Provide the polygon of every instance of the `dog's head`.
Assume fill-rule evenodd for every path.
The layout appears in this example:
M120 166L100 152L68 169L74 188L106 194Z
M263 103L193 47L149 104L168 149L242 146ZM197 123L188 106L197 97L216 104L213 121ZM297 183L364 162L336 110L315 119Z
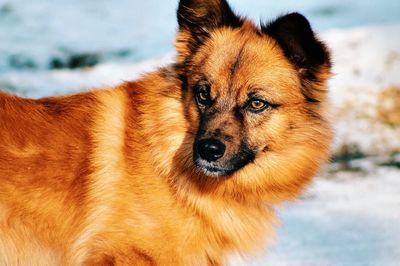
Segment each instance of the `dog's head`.
M263 171L270 170L278 164L282 167L300 163L292 160L302 159L301 164L312 162L320 163L325 158L330 141L330 130L325 118L323 107L326 100L325 82L330 77L330 59L326 48L315 36L306 18L298 13L294 13L283 16L268 24L257 26L251 22L236 15L225 0L181 0L178 11L179 30L176 44L181 75L186 115L191 128L195 128L197 133L193 143L193 162L202 173L208 176L230 176L245 169L250 165L255 165ZM302 149L310 153L306 157ZM248 173L254 175L254 168Z

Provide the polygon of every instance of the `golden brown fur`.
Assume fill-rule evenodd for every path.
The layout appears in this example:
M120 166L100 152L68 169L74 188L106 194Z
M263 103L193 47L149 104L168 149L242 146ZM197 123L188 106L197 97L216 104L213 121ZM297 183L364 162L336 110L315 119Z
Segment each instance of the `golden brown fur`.
M180 28L177 39L177 64L159 70L136 81L109 88L74 95L29 100L0 92L0 265L223 265L228 253L252 254L261 249L271 237L275 220L273 205L282 201L294 199L309 182L327 156L331 135L325 112L326 98L325 82L329 77L329 61L304 65L294 57L290 57L290 48L285 48L285 41L275 37L274 24L264 32L247 20L233 18L232 26L218 20L221 12L231 12L225 1L208 0L199 6L197 1L182 1L178 13ZM211 176L193 163L193 144L202 133L224 138L227 145L226 156L235 156L244 140L254 151L256 157L227 176ZM216 100L205 123L201 108L196 103L192 87L205 76L213 82L211 94ZM232 109L246 101L250 87L258 89L258 93L278 105L258 115ZM218 10L206 15L214 23L202 33L197 26L207 10Z

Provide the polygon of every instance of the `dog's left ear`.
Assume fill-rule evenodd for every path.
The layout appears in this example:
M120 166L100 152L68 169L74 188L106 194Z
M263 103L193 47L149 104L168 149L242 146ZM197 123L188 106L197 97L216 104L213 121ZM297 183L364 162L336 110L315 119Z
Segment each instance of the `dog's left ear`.
M298 13L292 13L281 17L269 24L262 27L263 32L272 37L280 44L285 54L296 67L300 69L311 70L317 68L322 65L326 64L330 65L330 61L329 54L324 44L316 38L307 19L302 15Z
M292 13L281 17L267 25L262 26L262 31L276 40L282 49L285 55L297 69L304 84L304 93L308 100L314 101L318 101L318 98L323 97L323 92L319 91L317 87L322 87L317 83L324 83L330 75L331 64L329 51L323 43L317 39L307 19L302 15L298 13Z
M181 0L178 9L177 14L179 29L176 45L180 56L192 53L208 38L213 30L223 27L230 27L234 28L241 27L243 23L242 19L234 14L234 13L226 0Z

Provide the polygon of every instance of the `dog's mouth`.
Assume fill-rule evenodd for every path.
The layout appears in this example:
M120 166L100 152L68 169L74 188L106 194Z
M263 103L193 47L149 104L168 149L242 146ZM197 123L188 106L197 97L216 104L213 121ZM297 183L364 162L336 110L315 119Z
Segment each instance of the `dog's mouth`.
M193 161L195 165L201 172L207 176L214 177L227 177L231 176L236 172L245 166L253 161L255 157L255 152L242 151L237 154L231 158L227 160L222 160L222 159L212 162L205 160L195 152L193 156Z
M256 152L243 142L241 143L237 152L233 153L226 152L229 149L224 143L217 139L199 139L194 142L193 149L193 161L198 170L207 176L216 177L228 177L230 176L243 167L254 160Z
M236 170L232 168L218 166L216 163L211 163L204 160L200 158L196 158L195 160L194 158L194 163L199 170L203 173L208 176L217 177L226 177L232 175Z

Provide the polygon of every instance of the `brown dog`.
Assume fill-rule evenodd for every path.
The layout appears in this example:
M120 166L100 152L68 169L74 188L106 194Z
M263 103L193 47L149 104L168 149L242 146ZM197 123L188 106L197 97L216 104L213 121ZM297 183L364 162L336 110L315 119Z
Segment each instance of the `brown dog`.
M271 238L274 219L273 205L296 197L316 172L320 164L326 160L331 139L331 131L325 115L326 95L326 82L330 75L329 55L324 45L316 39L307 20L301 14L293 13L259 27L233 13L225 0L181 0L178 11L177 63L135 81L111 88L63 97L52 97L35 100L24 99L0 93L0 265L222 265L228 253L253 254Z

